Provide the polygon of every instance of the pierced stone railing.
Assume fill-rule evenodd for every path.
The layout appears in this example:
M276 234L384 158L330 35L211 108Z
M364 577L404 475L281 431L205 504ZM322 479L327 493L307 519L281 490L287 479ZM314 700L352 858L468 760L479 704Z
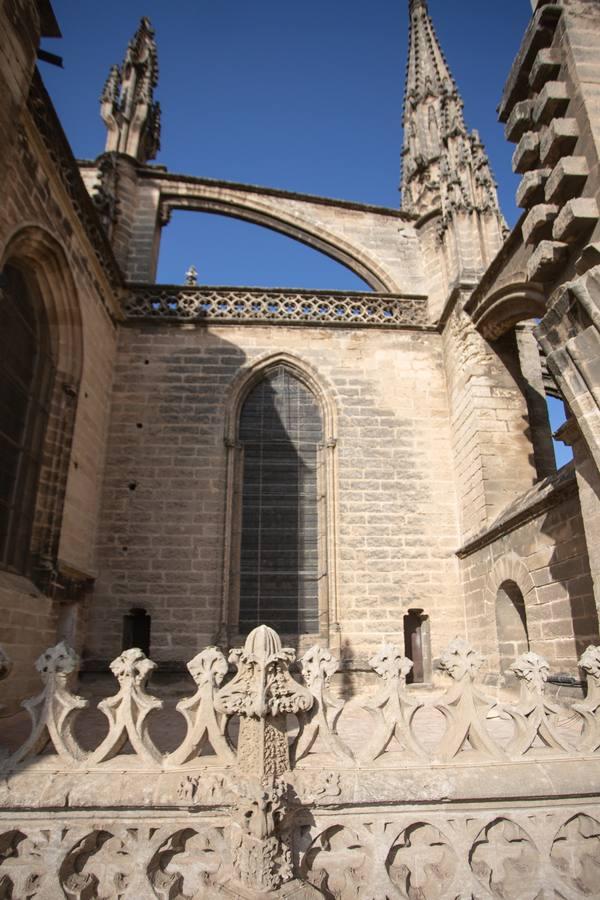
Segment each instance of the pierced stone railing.
M78 658L64 643L50 649L37 662L44 690L24 705L32 720L31 736L2 763L0 787L0 897L55 898L163 898L262 897L392 898L497 897L595 896L600 856L600 647L588 647L579 664L588 681L587 698L565 711L544 696L550 667L542 657L530 652L521 656L511 668L521 687L517 701L509 704L487 697L478 680L484 657L459 638L440 657L450 684L432 695L407 690L406 677L412 665L395 646L387 644L369 661L380 682L374 695L345 702L332 696L329 684L339 664L328 650L313 646L299 661L299 676L289 673L296 656L271 629L261 626L228 658L215 646L202 651L187 665L198 690L177 704L188 730L177 749L164 753L151 738L149 723L164 704L147 689L154 665L139 649L125 651L111 665L119 691L98 704L109 730L95 749L84 749L77 737L76 720L90 711L88 701L71 691ZM362 716L370 723L366 733L343 730L344 720ZM419 719L434 716L445 726L433 740Z
M424 297L404 297L400 295L367 293L317 292L294 290L268 290L257 288L244 288L236 289L219 287L130 285L123 305L127 316L133 318L219 322L234 322L257 321L287 324L317 324L353 326L420 327L427 325L427 303Z

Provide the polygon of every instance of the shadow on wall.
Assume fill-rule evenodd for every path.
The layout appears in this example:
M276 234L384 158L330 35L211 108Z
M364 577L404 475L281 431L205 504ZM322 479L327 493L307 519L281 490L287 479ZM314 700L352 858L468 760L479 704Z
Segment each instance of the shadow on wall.
M86 670L104 670L133 637L123 633L124 619L136 608L151 617L144 624L149 630L149 655L163 667L181 670L202 646L214 643L219 626L226 480L226 450L223 438L224 406L228 388L247 361L242 349L210 331L203 324L182 326L131 324L121 330L113 388L111 419L104 476L98 544L98 581L89 609L89 620L83 657Z
M542 587L537 590L541 593L545 611L544 620L552 620L553 636L575 642L575 652L578 659L588 646L599 642L599 625L586 541L581 514L577 493L547 513L543 519L542 532L550 537L555 545L547 564L549 592ZM561 596L555 596L550 589L554 585L561 585L564 590ZM544 603L544 593L551 593L549 599Z
M247 362L243 351L206 328L138 325L123 330L116 380L106 472L99 553L100 577L91 610L86 653L86 669L104 668L132 639L132 625L143 625L150 656L164 668L180 669L204 645L216 642L220 624L227 478L223 431L229 387ZM287 635L319 632L319 593L321 576L319 503L322 424L317 399L285 365L276 365L254 384L241 410L238 432L238 509L232 524L231 602L228 609L231 634L238 634L237 590L240 598L239 632L245 633L262 622Z

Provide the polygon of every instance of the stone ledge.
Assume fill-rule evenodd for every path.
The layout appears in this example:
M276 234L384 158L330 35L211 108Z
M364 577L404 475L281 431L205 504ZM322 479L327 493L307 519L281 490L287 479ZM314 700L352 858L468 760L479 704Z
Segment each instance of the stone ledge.
M543 166L554 166L561 157L571 155L576 145L580 135L577 121L573 118L558 118L553 120L543 132L540 141L540 156Z
M577 198L567 202L554 222L553 231L553 236L556 240L564 242L575 242L594 227L598 220L599 213L596 201L592 198Z
M547 202L560 204L581 193L589 174L589 168L586 158L582 156L566 156L559 160L549 175L545 185L545 198Z
M539 159L540 137L536 132L528 131L523 135L516 148L512 158L512 165L513 169L516 173L523 174L527 171L535 167Z
M340 794L326 803L329 810L338 810L349 804L371 805L401 811L415 802L435 808L440 803L447 810L451 804L506 802L513 799L526 803L573 797L600 797L600 756L572 759L548 755L547 759L534 758L513 762L501 762L402 766L374 765L355 767L328 766L327 769L340 774ZM190 811L190 802L179 798L181 781L196 775L213 780L220 775L234 775L236 768L202 764L188 765L178 770L162 772L143 766L133 769L130 755L113 759L101 770L89 770L78 774L58 770L47 762L33 761L26 769L10 775L0 786L0 820L6 821L18 811L20 817L38 817L52 809L52 816L93 810L95 817L109 817L142 810L154 820L167 813ZM194 810L215 815L231 804L217 794L210 800L193 806ZM317 773L323 769L299 765L293 773Z
M567 110L570 100L565 83L558 81L552 81L546 83L536 99L533 106L533 121L537 124L548 124L552 119L563 116Z
M560 504L564 500L577 492L577 485L573 463L567 463L557 474L542 480L507 507L493 523L463 545L455 554L462 559L490 544L506 534L514 531Z
M542 89L545 83L556 78L559 73L561 65L561 56L559 48L545 48L539 51L532 65L529 77L529 82L530 86L533 91L538 91Z
M565 263L568 255L568 245L565 243L546 240L542 240L532 255L527 264L527 276L529 281L546 281L551 280Z
M544 203L544 187L551 170L548 168L525 172L516 193L516 200L517 206L527 209L535 204Z
M508 77L498 111L500 121L504 123L508 118L516 102L526 98L529 92L529 74L540 51L550 48L558 22L563 12L562 6L557 3L550 3L536 10L524 37Z
M533 106L533 100L524 100L516 104L512 111L508 121L505 127L505 136L508 141L514 142L518 142L527 131L531 130L531 117Z
M528 214L522 226L522 233L525 244L533 244L545 239L552 237L552 225L559 211L559 207L551 204L540 204L533 207Z
M576 270L579 275L583 275L592 268L600 264L600 242L595 242L585 246L575 265Z

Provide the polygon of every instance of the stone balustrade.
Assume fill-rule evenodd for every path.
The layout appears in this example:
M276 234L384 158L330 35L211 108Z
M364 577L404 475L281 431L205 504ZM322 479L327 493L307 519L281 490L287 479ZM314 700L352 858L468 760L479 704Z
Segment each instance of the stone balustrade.
M600 850L600 647L588 647L579 663L588 683L587 698L563 710L545 696L549 664L533 651L521 655L511 668L521 691L511 704L487 696L478 678L485 659L464 640L456 638L440 657L449 685L431 693L407 689L406 678L412 664L395 645L384 644L369 662L380 685L374 693L345 702L333 695L330 683L339 663L328 650L314 646L300 658L297 675L289 673L296 656L271 629L260 625L228 658L215 646L202 651L187 666L198 690L176 704L188 730L177 748L165 753L152 738L149 723L164 703L148 691L148 679L156 665L137 649L124 651L111 665L119 690L97 705L107 724L106 735L90 750L78 739L76 723L90 703L72 691L78 663L75 652L62 643L44 653L36 663L44 686L38 696L23 703L33 722L29 737L2 762L0 789L0 897L134 898L291 897L363 898L540 897L549 889L569 898L594 896ZM353 738L344 721L362 717L371 724ZM431 715L444 725L437 732L424 726Z
M438 696L418 695L406 688L406 677L413 664L393 645L386 645L368 662L381 681L375 697L355 698L349 703L332 697L328 683L340 664L327 649L311 647L298 662L303 683L290 676L289 665L295 661L295 651L283 648L264 625L251 634L244 650L232 650L228 659L216 646L203 650L187 666L198 687L196 694L179 702L177 708L187 722L187 735L175 751L161 754L148 732L148 715L162 708L162 701L148 692L147 681L156 666L138 649L124 651L110 666L120 688L97 706L108 720L108 733L96 750L84 751L73 733L76 718L89 702L71 691L70 683L78 667L77 655L63 642L45 652L36 663L44 686L40 695L23 703L32 718L31 736L5 762L4 769L11 771L28 760L47 754L48 744L69 770L89 770L117 757L128 741L133 751L146 765L167 770L193 763L200 765L239 766L258 775L279 775L290 769L286 716L296 715L299 729L289 746L293 763L308 759L318 737L324 751L345 767L374 763L390 752L390 743L395 740L395 765L405 767L491 760L520 761L540 740L544 754L585 755L600 749L600 647L588 647L579 663L588 680L587 700L573 705L571 717L581 718L580 728L570 726L570 740L556 731L553 721L562 711L543 696L549 670L546 660L532 652L522 655L511 668L522 689L518 704L510 705L486 696L476 679L485 659L465 641L456 638L441 656L441 667L451 679L447 690ZM356 747L347 746L337 734L337 725L345 710L364 708L373 719L369 742ZM416 713L427 709L440 711L446 725L438 745L428 752L420 740ZM281 742L282 759L268 772L261 753L273 754L273 744ZM227 722L234 716L240 720L237 748L233 744ZM271 645L257 657L252 642L271 634ZM493 721L510 723L511 735L494 736ZM223 684L231 668L234 676Z
M422 297L354 292L350 293L294 290L267 290L252 288L205 287L199 286L131 285L124 301L124 308L128 317L152 320L238 323L263 321L272 324L317 324L352 326L376 326L389 328L423 327L428 325L426 298Z

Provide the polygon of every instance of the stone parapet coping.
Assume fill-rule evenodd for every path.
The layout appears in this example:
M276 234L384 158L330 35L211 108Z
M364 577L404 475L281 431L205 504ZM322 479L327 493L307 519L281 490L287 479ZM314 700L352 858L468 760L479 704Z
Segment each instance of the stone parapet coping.
M540 481L518 499L510 504L491 525L482 531L456 551L456 555L462 559L492 543L500 537L513 531L558 505L565 499L577 491L575 471L573 463L567 463L558 473Z
M506 803L521 805L551 800L555 806L565 799L579 798L579 802L600 798L600 758L597 754L575 759L553 758L546 759L479 763L423 765L395 767L388 764L359 766L352 762L345 766L296 766L289 780L297 782L298 796L302 797L304 785L316 784L325 770L336 791L326 799L327 808L335 811L348 806L379 807L393 805L396 812L418 803L433 808L442 803L447 810L451 805ZM200 809L207 813L233 804L227 781L236 777L236 768L195 763L172 771L159 771L128 755L113 759L98 769L78 773L57 770L53 757L35 760L3 781L0 787L0 822L11 811L29 811L33 816L37 811L68 809L70 815L78 810L97 810L113 816L115 810L153 810L153 815L179 810ZM198 780L198 791L192 790Z

